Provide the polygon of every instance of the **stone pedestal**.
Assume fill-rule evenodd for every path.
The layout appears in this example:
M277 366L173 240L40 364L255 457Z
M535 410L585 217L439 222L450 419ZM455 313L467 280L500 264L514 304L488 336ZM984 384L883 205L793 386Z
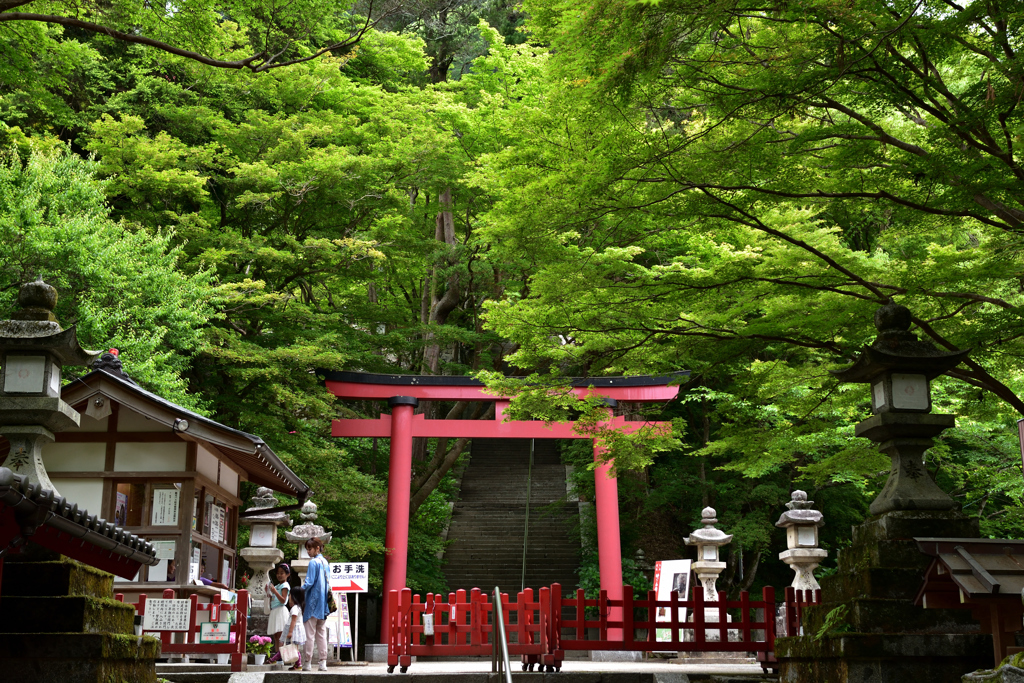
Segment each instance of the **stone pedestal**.
M822 605L804 608L804 636L779 638L776 642L776 656L780 664L780 681L788 683L959 683L963 674L992 665L992 640L966 610L926 609L913 605L931 558L918 551L913 536L978 537L978 523L953 510L939 511L900 510L873 517L853 530L853 544L839 553L837 573L822 580ZM832 613L831 625L820 639L816 637Z
M253 605L260 608L256 611L262 610L266 595L265 585L269 582L273 583L270 576L270 570L283 559L285 553L276 547L272 548L254 547L249 546L241 549L239 553L253 570L253 576L249 583L250 594L253 601Z
M819 563L827 557L827 551L819 548L795 548L779 553L779 559L791 566L795 573L791 586L797 590L818 590L820 587L813 574L814 569L818 567Z
M935 484L924 465L924 452L934 445L933 438L945 430L955 425L955 416L938 414L896 413L876 414L856 425L855 432L856 436L870 439L878 445L878 450L891 458L892 465L886 485L870 506L871 515L879 515L896 510L952 510L956 505L955 501Z

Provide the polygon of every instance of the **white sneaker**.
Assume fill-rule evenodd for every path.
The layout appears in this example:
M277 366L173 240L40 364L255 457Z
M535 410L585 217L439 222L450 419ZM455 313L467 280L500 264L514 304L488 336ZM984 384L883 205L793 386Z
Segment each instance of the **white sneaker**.
M327 671L327 665L325 660L321 660L319 663L317 671Z
M302 671L311 671L311 665L308 663L303 663L302 667Z

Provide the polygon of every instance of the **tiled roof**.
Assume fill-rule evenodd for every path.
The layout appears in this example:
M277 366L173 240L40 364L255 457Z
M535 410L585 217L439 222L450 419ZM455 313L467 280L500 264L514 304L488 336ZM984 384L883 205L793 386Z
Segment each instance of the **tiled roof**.
M0 467L0 503L13 508L21 519L31 519L37 526L46 525L96 547L124 557L135 562L152 566L158 563L153 546L150 542L85 510L80 510L77 504L68 501L51 490L29 483L27 477L13 473L10 469Z

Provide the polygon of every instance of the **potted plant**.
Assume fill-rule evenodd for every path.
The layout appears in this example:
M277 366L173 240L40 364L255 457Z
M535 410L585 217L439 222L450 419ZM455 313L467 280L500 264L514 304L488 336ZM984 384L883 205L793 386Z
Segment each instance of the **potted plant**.
M247 640L246 651L254 656L254 664L259 665L264 664L265 658L271 652L272 646L272 639L268 636L254 635Z

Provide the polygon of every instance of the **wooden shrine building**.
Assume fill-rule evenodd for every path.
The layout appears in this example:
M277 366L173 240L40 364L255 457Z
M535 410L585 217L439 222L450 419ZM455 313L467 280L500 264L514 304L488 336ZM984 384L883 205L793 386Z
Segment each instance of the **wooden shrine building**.
M110 352L93 364L91 373L62 387L61 398L81 414L80 427L56 433L56 441L43 447L43 461L53 485L61 495L101 517L152 543L158 563L142 567L132 580L119 579L116 589L133 602L139 593L157 594L170 587L183 599L192 593L209 596L219 591L196 583L198 577L232 586L234 578L241 481L248 481L297 498L300 506L311 494L309 487L279 459L261 438L223 425L185 409L138 386L123 370L115 352Z

